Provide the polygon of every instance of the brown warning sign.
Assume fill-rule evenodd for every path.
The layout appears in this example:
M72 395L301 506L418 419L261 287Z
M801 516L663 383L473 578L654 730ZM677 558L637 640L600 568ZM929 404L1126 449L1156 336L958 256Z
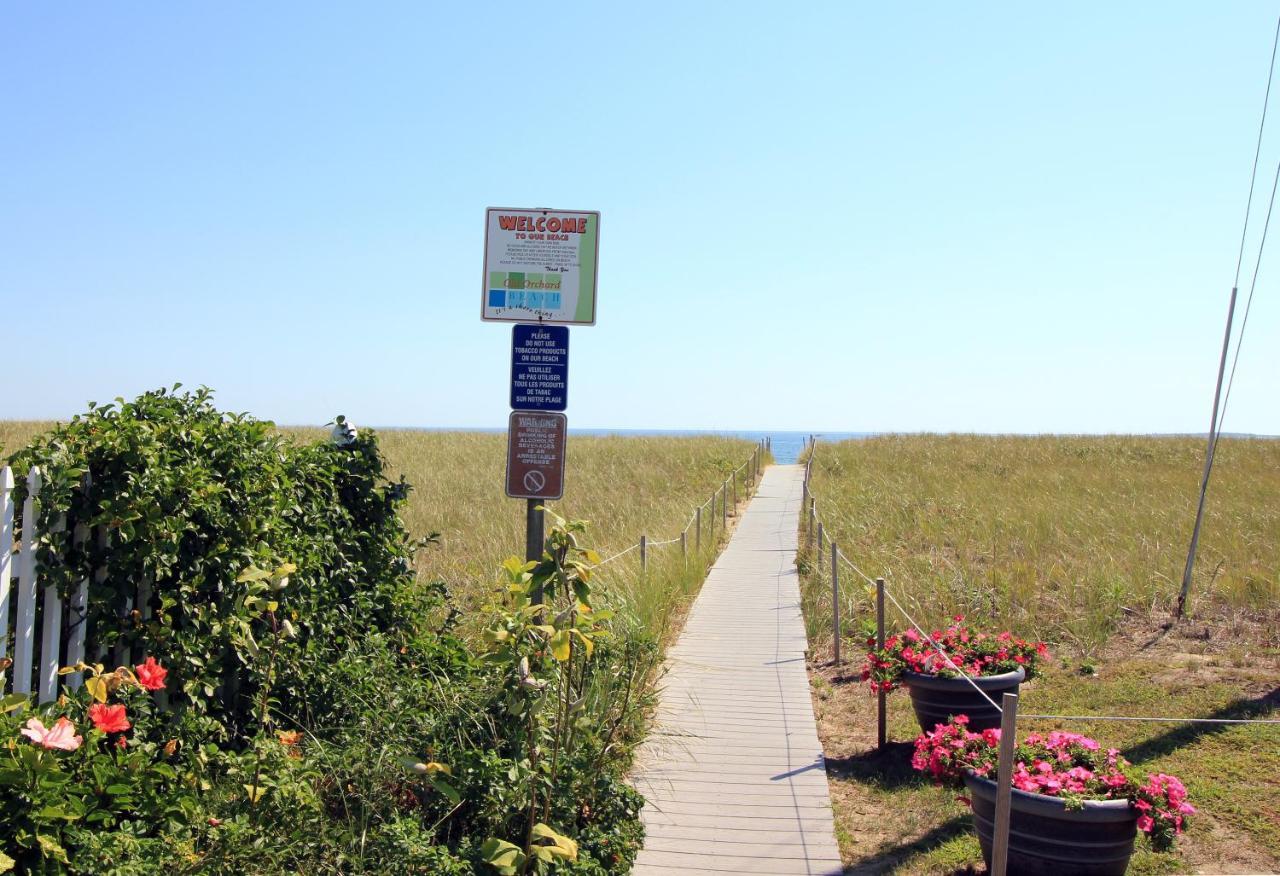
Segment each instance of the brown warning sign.
M564 414L532 411L517 411L510 414L506 476L506 494L513 498L540 499L561 499L563 492L567 420Z

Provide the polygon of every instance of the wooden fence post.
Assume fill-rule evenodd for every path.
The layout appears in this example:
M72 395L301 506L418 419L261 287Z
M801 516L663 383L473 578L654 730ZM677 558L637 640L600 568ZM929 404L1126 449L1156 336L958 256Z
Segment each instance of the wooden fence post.
M818 523L816 539L817 539L816 571L820 574L823 558L823 551L824 531L823 524L820 520Z
M14 510L12 496L12 491L15 484L11 468L6 465L0 469L0 658L4 658L7 654L10 583L12 575L14 520ZM0 695L4 694L6 672L0 668Z
M992 876L1005 876L1007 869L1012 774L1016 740L1017 695L1005 693L1002 700L1001 735L997 775L997 791L992 844Z
M683 567L686 571L688 566L687 535L687 526L686 529L680 533L680 542Z
M696 528L695 551L700 553L702 540L702 506L700 505L696 510Z
M15 693L30 693L32 689L32 667L34 647L35 603L35 579L38 566L36 559L36 499L42 485L42 479L38 468L34 466L29 471L27 480L28 490L23 506L22 545L20 555L21 567L18 584L14 658L14 674L12 688Z
M735 515L739 499L738 498L738 473L736 470L731 476L733 487L733 502L735 509Z
M640 564L642 575L647 571L647 551L648 547L647 540L647 535L643 534L640 536L639 547Z
M831 545L832 608L833 612L833 662L838 665L841 663L841 628L840 605L839 571L838 566L839 552L837 543L833 541Z
M816 501L811 495L809 504L808 523L806 541L806 546L812 548L815 531Z
M885 641L885 614L884 605L885 583L883 577L878 577L875 582L876 586L876 643L877 649L883 649ZM877 742L878 748L883 749L887 740L886 692L882 691L877 691Z

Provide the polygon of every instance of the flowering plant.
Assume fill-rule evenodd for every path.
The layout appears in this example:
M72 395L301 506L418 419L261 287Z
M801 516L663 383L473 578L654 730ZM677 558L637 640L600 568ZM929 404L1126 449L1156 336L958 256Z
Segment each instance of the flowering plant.
M1011 785L1018 790L1062 798L1068 808L1081 808L1086 800L1127 800L1138 812L1137 827L1149 835L1155 848L1167 848L1186 828L1189 817L1197 811L1187 801L1187 792L1179 778L1161 773L1149 774L1144 783L1133 776L1131 765L1113 748L1104 750L1091 737L1055 730L1046 735L1031 733L1016 749ZM1001 730L989 729L977 734L967 730L968 717L961 715L916 738L912 766L941 783L957 783L967 771L979 777L995 779Z
M63 872L75 854L81 831L109 830L126 825L136 834L145 834L155 823L189 818L179 801L186 792L175 770L177 739L164 743L165 721L159 717L151 692L164 689L165 668L150 657L144 664L107 671L103 664L79 664L63 669L61 673L81 672L83 684L78 691L65 691L52 703L36 705L26 693L0 698L0 801L0 872L10 868L23 872Z
M956 615L951 625L944 630L933 630L927 638L911 628L887 637L883 648L876 648L874 638L867 638L868 651L862 672L863 681L868 681L873 692L888 692L900 684L903 673L907 671L944 677L960 677L953 665L971 676L995 675L1023 668L1028 680L1036 675L1038 661L1049 653L1044 642L1028 642L1006 631L996 634L974 631L963 623L964 615Z

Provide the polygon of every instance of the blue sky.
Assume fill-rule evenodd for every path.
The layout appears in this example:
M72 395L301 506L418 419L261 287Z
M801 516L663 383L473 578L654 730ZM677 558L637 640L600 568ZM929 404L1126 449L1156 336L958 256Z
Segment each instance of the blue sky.
M97 401L178 381L215 387L221 406L291 423L324 422L339 412L368 425L502 426L506 417L510 327L478 320L485 206L601 210L599 324L572 330L569 422L576 427L973 431L1204 431L1277 10L1266 3L1200 4L886 4L332 4L201 4L6 4L0 11L0 293L11 343L2 418L66 417ZM1225 429L1279 434L1280 251L1264 263ZM1262 153L1262 204L1280 151L1280 104Z

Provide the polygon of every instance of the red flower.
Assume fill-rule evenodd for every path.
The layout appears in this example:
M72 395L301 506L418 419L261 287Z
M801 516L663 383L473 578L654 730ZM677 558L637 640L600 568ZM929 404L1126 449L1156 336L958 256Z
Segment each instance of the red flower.
M134 667L140 684L145 689L154 691L164 689L168 670L157 663L154 657L148 656L143 664Z
M89 708L88 715L95 728L105 733L127 732L132 726L126 716L126 707L122 705L107 705L99 703L95 703Z
M127 739L123 734L117 738L116 742L116 746L120 749L124 750L127 746Z

